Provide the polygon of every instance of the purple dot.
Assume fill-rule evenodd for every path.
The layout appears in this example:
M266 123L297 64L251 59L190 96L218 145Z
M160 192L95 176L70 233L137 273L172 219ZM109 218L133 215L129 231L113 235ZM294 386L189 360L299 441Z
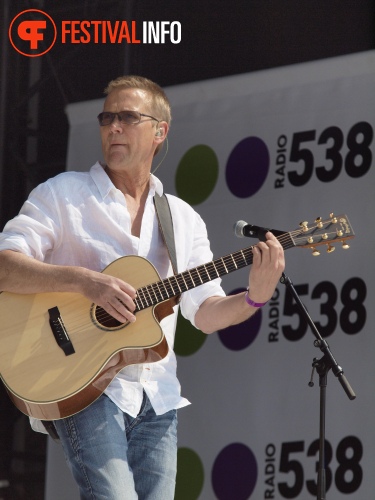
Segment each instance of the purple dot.
M237 351L243 350L250 346L259 334L262 322L262 311L258 310L251 318L239 324L230 326L224 329L218 331L219 338L225 347L230 350ZM244 291L246 289L240 288L232 291L229 295L233 295Z
M228 187L232 194L240 198L245 198L250 197L257 193L264 183L268 175L270 163L270 158L267 146L259 137L248 137L239 142L232 151L228 159L226 169L226 180Z
M240 443L233 443L224 448L217 457L214 463L212 471L212 486L218 500L245 500L249 499L254 490L257 482L258 470L256 459L251 449Z

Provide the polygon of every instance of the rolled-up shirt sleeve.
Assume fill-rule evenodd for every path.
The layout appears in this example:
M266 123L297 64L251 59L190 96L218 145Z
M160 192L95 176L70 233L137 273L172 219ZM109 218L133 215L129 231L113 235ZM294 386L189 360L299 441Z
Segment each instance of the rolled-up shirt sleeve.
M20 252L41 261L44 261L49 251L57 245L61 233L60 228L60 219L56 203L52 192L47 182L40 185L31 192L29 198L23 205L18 216L11 220L6 224L2 233L0 233L0 251L5 250L11 250Z
M180 303L182 315L187 319L195 326L195 316L201 304L210 297L215 296L224 296L226 295L221 286L221 279L218 278L193 288L187 292L182 294L182 298ZM192 244L189 260L186 269L188 270L210 262L214 259L210 246L205 223L198 214L194 211L194 227Z

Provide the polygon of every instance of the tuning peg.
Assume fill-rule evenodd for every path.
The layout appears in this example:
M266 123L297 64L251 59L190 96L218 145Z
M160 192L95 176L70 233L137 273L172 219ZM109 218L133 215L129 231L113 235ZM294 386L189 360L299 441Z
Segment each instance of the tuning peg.
M308 227L308 222L306 221L302 222L300 222L299 226L301 227L303 232L307 232L309 230Z
M316 247L311 247L312 251L312 255L314 256L318 256L320 255L320 251L315 248Z
M333 253L331 252L335 251L335 247L329 244L327 244L327 253Z
M342 243L342 247L345 251L346 250L350 248L350 246L346 241L345 239Z
M336 224L337 223L337 219L334 215L334 213L330 213L330 218L332 223Z
M318 228L321 229L323 226L322 218L321 217L317 217L315 220L316 223Z

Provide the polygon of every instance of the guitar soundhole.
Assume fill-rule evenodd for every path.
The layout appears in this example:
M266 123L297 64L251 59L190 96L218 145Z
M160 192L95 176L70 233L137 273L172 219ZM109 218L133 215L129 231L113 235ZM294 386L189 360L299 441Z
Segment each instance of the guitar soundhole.
M128 322L124 323L121 323L108 313L101 307L93 304L91 308L91 316L94 323L100 328L104 330L118 330L122 328L128 324Z

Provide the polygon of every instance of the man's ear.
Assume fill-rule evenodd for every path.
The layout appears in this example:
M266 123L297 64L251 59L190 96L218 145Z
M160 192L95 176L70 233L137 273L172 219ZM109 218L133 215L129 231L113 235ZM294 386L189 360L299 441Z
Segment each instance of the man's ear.
M163 142L167 135L169 127L168 126L167 122L163 121L161 122L159 122L156 129L155 136L156 140L160 143Z

